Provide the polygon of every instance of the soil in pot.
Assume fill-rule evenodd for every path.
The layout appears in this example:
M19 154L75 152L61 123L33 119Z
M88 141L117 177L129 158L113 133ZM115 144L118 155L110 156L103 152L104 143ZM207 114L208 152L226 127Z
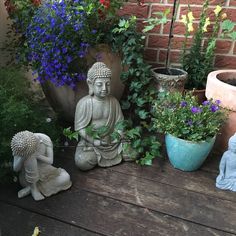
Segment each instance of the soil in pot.
M233 86L236 86L236 78L231 78L233 79L229 79L226 81L221 80L221 81Z

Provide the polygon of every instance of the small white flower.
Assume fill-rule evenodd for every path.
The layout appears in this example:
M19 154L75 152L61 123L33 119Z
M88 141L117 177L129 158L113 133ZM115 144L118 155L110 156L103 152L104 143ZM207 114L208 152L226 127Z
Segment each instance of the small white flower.
M49 117L47 119L46 117L46 122L49 123L53 120Z
M70 145L69 144L66 140L64 143L65 148L66 147Z
M14 175L13 182L17 182L18 178L15 176Z

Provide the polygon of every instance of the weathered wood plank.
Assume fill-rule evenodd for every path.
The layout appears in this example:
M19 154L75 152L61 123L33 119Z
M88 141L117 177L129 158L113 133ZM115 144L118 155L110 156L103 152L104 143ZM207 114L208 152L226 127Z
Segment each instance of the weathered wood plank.
M212 196L218 199L222 199L231 201L236 202L235 192L226 191L222 191L215 187L215 180L218 174L219 173L212 173L204 171L185 172L175 169L167 162L166 162L160 166L158 160L155 160L153 166L149 167L144 167L137 165L134 163L123 163L122 165L118 165L111 168L114 171L125 174L130 175L149 180L154 181L161 183L170 185L187 190Z
M40 235L55 236L66 236L64 235L75 236L81 235L86 236L97 236L101 234L93 233L76 227L72 225L61 222L32 212L27 211L21 208L0 202L0 235L5 236L23 236L32 235L35 227L38 226L40 231Z
M77 181L73 186L77 188L83 188L89 191L119 200L147 208L151 210L160 212L186 220L194 222L210 227L236 234L236 227L235 223L236 215L236 205L228 200L223 200L203 194L190 191L170 185L160 183L142 178L138 178L134 176L120 174L110 169L98 169L85 173L77 171L77 178L81 181Z
M148 209L148 205L144 206L145 200L136 194L136 200L140 201L138 207L135 203L127 203L113 199L114 195L110 190L110 186L101 186L99 193L98 195L88 191L94 191L97 182L85 173L77 175L73 176L79 179L74 180L74 184L78 188L72 187L70 190L51 197L43 201L37 202L33 201L31 197L21 199L17 199L16 194L16 186L1 188L0 201L6 202L23 208L29 211L59 220L60 221L71 223L78 227L105 235L117 235L152 236L160 235L167 236L178 235L182 236L187 235L207 236L216 235L228 236L232 234L199 225ZM126 195L126 200L131 198L127 197L129 192L125 186L120 186L115 192L121 192L118 196ZM104 169L99 173L100 177L109 178L113 176L109 175L103 175ZM128 180L122 179L122 183L129 188ZM81 189L79 185L90 187L87 191ZM137 191L135 182L132 188L135 192ZM93 180L96 183L89 186ZM103 194L109 196L104 198ZM113 188L117 188L116 183ZM154 204L159 204L159 201Z

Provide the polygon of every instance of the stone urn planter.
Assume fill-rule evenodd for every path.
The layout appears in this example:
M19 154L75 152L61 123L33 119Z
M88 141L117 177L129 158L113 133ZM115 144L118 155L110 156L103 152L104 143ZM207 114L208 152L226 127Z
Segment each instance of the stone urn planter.
M156 82L157 82L157 86L158 92L181 92L181 94L184 90L184 86L187 79L187 72L181 69L175 68L170 68L168 69L164 67L159 67L161 68L156 68L152 69L152 72Z
M47 99L49 103L56 112L59 113L59 117L66 121L71 123L74 121L74 117L76 105L79 100L86 95L88 95L88 87L86 81L79 81L76 88L74 90L67 86L58 87L53 84L49 82L42 84L42 88ZM96 61L101 61L105 63L112 71L111 87L111 94L119 100L122 95L124 90L124 86L120 80L120 76L122 69L121 63L121 59L118 55L111 52L109 46L105 45L100 45L96 48L91 48L88 53L86 57L86 66L88 70Z
M189 141L182 139L176 137L168 133L165 137L167 152L170 162L173 166L175 168L179 169L183 171L194 171L198 169L203 163L207 157L211 150L214 144L216 138L214 137L207 141L201 141L197 142Z
M221 101L220 106L226 109L226 111L228 114L228 118L222 128L219 135L217 137L216 143L216 147L222 152L227 149L228 144L228 140L236 131L236 70L218 70L212 72L208 75L206 87L206 96L208 99L219 100Z

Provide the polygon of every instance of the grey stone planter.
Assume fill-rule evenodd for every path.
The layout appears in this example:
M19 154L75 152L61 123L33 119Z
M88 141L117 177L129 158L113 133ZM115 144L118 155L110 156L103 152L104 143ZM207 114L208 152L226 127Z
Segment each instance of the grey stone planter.
M175 68L170 68L167 70L166 68L162 67L158 68L156 68L152 69L152 72L155 79L157 83L157 86L158 92L173 92L177 91L179 92L183 92L185 83L187 79L187 72L181 69Z

